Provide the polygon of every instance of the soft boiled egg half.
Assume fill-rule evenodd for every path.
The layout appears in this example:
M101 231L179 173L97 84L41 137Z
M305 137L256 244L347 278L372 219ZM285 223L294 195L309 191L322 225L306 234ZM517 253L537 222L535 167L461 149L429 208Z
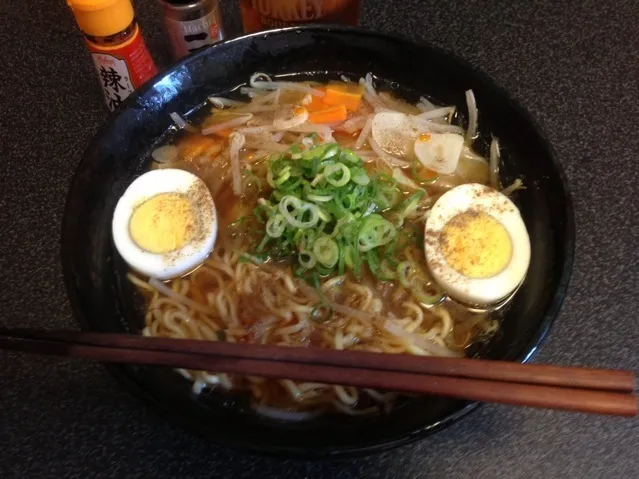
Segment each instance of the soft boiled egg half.
M126 262L135 270L145 275L162 280L174 278L190 272L202 263L212 251L217 233L217 217L214 202L208 189L202 180L187 171L167 168L148 172L137 178L127 189L116 206L112 222L112 233L116 248Z
M450 190L440 197L432 208L425 227L425 254L428 266L434 278L452 298L471 305L489 305L497 303L506 298L517 289L524 279L530 263L530 243L529 236L518 209L508 197L493 189L480 184L464 184Z

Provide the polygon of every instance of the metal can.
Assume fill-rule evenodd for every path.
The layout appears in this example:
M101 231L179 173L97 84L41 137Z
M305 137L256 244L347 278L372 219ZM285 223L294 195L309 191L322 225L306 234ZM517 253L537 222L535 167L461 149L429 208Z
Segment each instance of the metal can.
M178 59L206 46L223 39L223 33L220 18L218 0L158 0L163 8L164 21L172 44L174 57Z
M246 33L259 31L270 28L277 28L310 23L321 23L357 25L359 21L360 0L238 0L242 17L243 26Z

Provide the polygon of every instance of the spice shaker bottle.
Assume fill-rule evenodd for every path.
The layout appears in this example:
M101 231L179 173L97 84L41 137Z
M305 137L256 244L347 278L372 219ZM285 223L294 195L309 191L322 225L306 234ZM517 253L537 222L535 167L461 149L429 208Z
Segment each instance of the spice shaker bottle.
M174 58L178 59L206 46L221 40L223 36L219 13L219 7L218 0L158 0L163 9L164 22L173 48Z
M66 0L69 5L84 36L98 74L108 108L112 111L133 91L157 73L157 68L146 47L140 29L134 16L134 11L130 0Z
M240 8L244 30L247 33L273 28L277 28L312 23L329 23L336 24L357 25L359 20L360 0L238 0Z

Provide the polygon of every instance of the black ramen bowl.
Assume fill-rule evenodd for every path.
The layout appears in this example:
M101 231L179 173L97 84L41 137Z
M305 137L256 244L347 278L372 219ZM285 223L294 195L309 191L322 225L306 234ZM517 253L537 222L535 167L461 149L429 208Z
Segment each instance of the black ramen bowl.
M149 168L151 152L172 127L171 112L186 114L202 106L210 94L222 95L247 82L251 74L257 71L293 79L331 79L343 74L355 79L372 72L381 88L388 88L412 102L424 94L444 104L454 104L465 112L464 91L472 87L479 106L480 144L488 144L492 133L500 138L502 147L501 182L506 185L521 176L528 188L517 192L516 199L528 229L532 246L532 260L527 278L513 300L498 335L481 349L482 357L514 361L529 361L546 335L565 295L573 261L574 231L573 213L565 176L549 144L529 115L490 79L461 60L437 48L393 37L352 28L318 26L269 31L219 43L187 58L151 80L122 104L92 140L76 173L68 197L62 234L62 260L69 297L82 328L89 331L138 333L144 320L138 295L126 278L127 268L115 250L111 237L111 219L117 200L134 178ZM261 452L320 457L379 450L404 444L442 429L472 411L478 404L444 398L420 397L404 400L390 414L359 417L325 415L305 422L291 423L259 416L249 408L244 397L211 392L193 396L189 381L167 368L133 366L110 366L110 370L131 390L161 412L182 421L220 444Z

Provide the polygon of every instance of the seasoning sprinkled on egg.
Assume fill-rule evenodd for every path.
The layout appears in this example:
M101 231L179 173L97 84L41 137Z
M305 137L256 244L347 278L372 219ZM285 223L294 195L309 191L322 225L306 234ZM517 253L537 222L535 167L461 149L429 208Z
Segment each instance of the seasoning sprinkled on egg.
M134 242L143 250L153 253L167 253L182 247L186 243L190 241L196 233L197 223L194 211L190 201L186 195L171 193L164 193L153 197L143 203L134 210L129 225L130 235Z
M440 246L447 262L458 272L470 278L484 278L493 276L503 270L509 262L512 255L512 242L506 228L493 217L486 213L470 210L454 217L448 222L441 234Z

